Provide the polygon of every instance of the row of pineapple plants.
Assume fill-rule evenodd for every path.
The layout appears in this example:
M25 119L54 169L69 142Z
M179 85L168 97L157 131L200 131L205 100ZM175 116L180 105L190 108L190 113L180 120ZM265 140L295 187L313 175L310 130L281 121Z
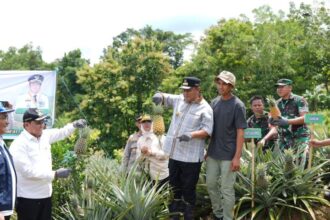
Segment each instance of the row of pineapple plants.
M85 180L82 185L79 193L72 193L70 200L60 207L61 215L56 216L56 219L86 220L103 219L119 219L117 220L134 219L148 220L151 219L167 219L168 214L167 203L169 196L169 190L164 186L158 189L143 173L136 177L136 172L131 172L127 175L121 172L119 164L116 159L106 158L101 154L97 154L90 157L86 165L85 176Z
M325 188L328 183L325 178L329 173L330 161L326 154L318 153L314 162L314 166L310 169L304 169L297 164L299 160L291 149L283 152L279 150L263 152L259 149L256 150L256 177L255 181L251 181L251 152L245 148L243 153L242 162L242 169L238 176L238 181L236 185L238 200L235 207L235 219L258 219L262 220L273 219L318 219L316 215L320 215L318 211L322 207L330 208L330 204L323 196ZM254 184L255 190L254 198L255 205L252 209L252 196L251 192L252 184Z

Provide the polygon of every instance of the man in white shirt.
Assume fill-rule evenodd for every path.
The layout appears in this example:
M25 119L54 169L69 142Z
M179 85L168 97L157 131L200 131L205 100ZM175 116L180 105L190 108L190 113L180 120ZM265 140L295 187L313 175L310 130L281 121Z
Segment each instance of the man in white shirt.
M28 108L23 116L23 123L24 131L11 143L10 151L13 156L14 163L17 173L17 204L16 208L18 220L51 220L51 207L52 181L56 178L67 178L72 170L65 168L61 168L55 171L52 170L51 145L53 143L61 140L72 134L76 128L82 128L86 126L86 121L82 119L73 122L60 129L44 129L44 123L47 116L42 114L37 108Z
M12 158L1 136L6 132L9 123L8 120L8 113L12 112L15 110L5 108L1 101L0 103L0 220L9 220L11 215L13 214L14 207L15 203L16 193L16 179L15 170L13 164Z

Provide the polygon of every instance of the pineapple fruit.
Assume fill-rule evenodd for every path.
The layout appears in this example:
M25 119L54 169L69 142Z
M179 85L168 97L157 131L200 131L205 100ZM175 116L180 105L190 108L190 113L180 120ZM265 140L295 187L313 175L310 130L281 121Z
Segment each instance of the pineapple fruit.
M78 155L85 153L87 146L87 142L90 135L91 129L88 127L83 128L79 129L79 137L75 144L74 149L75 153Z
M284 151L285 166L284 168L285 172L289 172L293 170L295 166L294 163L294 155L293 150L289 149Z
M267 189L268 188L270 176L268 176L266 175L266 171L267 167L265 163L261 163L257 165L256 172L257 173L256 184L257 186L263 189Z
M269 111L270 116L274 119L278 119L281 115L281 113L278 107L277 106L275 99L271 96L267 96L267 101L270 107L270 113Z
M163 135L165 132L165 127L164 120L162 115L164 110L163 109L162 105L159 105L153 104L152 113L153 111L153 132L158 136Z

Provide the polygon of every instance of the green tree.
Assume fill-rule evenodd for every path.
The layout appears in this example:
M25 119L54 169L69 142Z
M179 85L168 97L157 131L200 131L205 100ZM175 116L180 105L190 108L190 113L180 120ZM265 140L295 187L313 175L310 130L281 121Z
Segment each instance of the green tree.
M115 148L122 147L127 139L128 135L134 128L134 118L136 114L148 111L150 100L150 96L158 89L161 82L173 69L169 62L169 58L163 52L163 46L161 42L153 39L145 39L138 37L132 37L127 43L122 44L119 49L117 44L115 48L109 46L101 62L93 67L86 66L78 72L78 80L85 92L81 106L84 111L89 117L88 119L92 126L101 130L101 140L102 146L107 152L111 152Z
M154 30L151 26L147 26L137 31L133 29L128 29L124 32L114 38L112 47L118 52L124 45L128 44L131 40L135 38L139 38L147 40L154 40L162 43L162 51L169 56L170 63L175 70L177 68L183 64L183 60L184 50L188 45L193 43L192 37L190 33L182 34L176 34L170 31L163 31L159 29Z
M1 51L0 49L0 69L3 70L44 70L48 68L48 67L42 58L42 52L40 48L38 46L35 50L32 44L28 44L18 49L14 47L10 47L7 51Z
M79 104L82 100L82 96L84 92L80 84L77 83L77 71L85 65L86 65L90 62L82 58L81 51L78 49L68 52L66 55L65 53L63 58L59 60L54 64L57 68L57 78L58 76L57 85L57 89L56 94L57 98L56 103L57 103L56 108L56 116L66 112L71 112L75 115L80 113L78 108ZM82 115L79 116L82 117Z

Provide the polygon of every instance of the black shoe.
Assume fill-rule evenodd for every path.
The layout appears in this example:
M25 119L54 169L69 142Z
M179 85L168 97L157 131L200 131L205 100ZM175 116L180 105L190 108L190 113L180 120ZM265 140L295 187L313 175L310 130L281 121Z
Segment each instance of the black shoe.
M171 204L169 206L169 211L171 215L170 218L170 220L180 220L180 218L181 200L173 200Z
M184 211L184 220L192 220L194 219L193 215L194 207L195 206L188 204L187 203Z

